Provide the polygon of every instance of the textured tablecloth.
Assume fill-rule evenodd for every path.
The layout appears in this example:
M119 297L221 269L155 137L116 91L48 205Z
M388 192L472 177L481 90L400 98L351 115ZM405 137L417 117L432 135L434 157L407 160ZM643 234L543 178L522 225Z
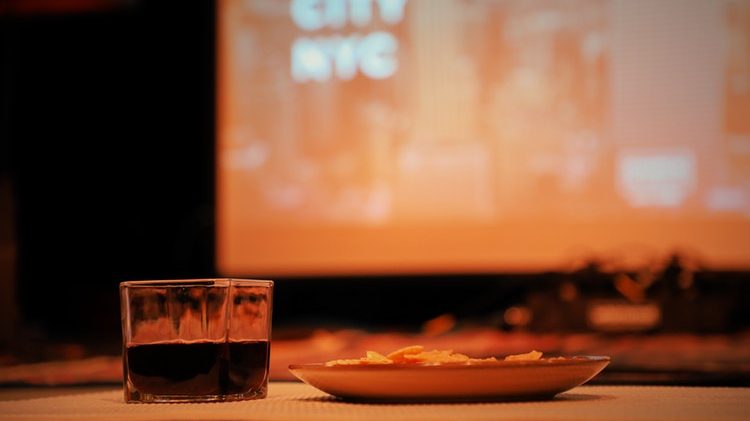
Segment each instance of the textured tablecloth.
M110 390L61 396L4 401L0 402L0 420L62 420L73 419L148 420L355 420L548 420L750 420L750 388L659 387L619 386L582 386L565 393L550 401L501 403L411 404L371 404L342 402L302 383L273 382L269 387L269 397L263 400L221 403L179 404L124 404L121 390Z

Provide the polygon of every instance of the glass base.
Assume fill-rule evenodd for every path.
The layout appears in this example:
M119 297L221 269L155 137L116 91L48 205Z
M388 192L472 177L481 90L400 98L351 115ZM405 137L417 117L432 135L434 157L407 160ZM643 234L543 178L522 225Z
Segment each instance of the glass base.
M215 395L166 395L143 393L136 390L130 390L126 387L124 391L124 398L127 403L177 403L181 402L185 403L190 402L221 402L247 400L262 399L267 396L267 386L262 387L262 388L239 394Z

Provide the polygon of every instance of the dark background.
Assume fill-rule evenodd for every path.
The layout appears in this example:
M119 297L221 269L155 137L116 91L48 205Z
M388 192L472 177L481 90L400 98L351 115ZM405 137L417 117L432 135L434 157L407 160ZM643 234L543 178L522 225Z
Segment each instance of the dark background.
M108 335L119 338L119 309L117 283L124 280L212 276L213 272L213 82L214 6L212 2L145 1L141 2L102 2L103 10L36 11L2 14L0 24L2 31L2 136L3 172L10 175L17 244L16 286L21 317L28 323L52 335L76 337Z
M9 181L10 223L16 256L13 274L19 315L18 336L33 335L60 341L120 343L118 283L123 280L216 277L214 265L214 74L215 14L213 1L107 1L89 10L20 11L0 8L1 61L0 176ZM465 322L507 328L501 314L508 306L523 303L546 310L552 317L536 319L536 330L586 330L582 301L560 303L558 286L570 282L580 286L586 297L617 297L610 274L603 273L594 261L570 273L510 274L430 274L410 276L276 279L274 327L353 326L417 330L422 322L448 312ZM704 332L735 331L749 325L740 304L749 297L749 273L699 273L691 291L677 290L672 282L681 268L675 264L653 292L668 310L663 330Z

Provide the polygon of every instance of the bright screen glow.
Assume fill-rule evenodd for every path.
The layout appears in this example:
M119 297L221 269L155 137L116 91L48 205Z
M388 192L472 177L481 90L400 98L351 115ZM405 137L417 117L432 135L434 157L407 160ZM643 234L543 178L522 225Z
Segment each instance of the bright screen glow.
M217 117L217 265L222 274L290 275L496 272L554 270L577 258L636 252L659 256L675 251L686 252L713 268L750 268L750 0L539 0L218 0Z

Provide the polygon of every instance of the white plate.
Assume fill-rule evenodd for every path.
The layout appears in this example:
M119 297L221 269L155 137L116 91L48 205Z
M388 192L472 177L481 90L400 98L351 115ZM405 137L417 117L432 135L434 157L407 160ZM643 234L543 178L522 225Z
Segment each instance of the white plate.
M549 399L560 393L580 385L591 379L609 364L611 358L603 356L587 356L562 359L543 359L535 361L501 361L471 365L438 365L400 364L378 365L348 365L326 366L322 364L311 364L289 365L290 371L301 380L327 393L344 399L380 401L476 401Z

